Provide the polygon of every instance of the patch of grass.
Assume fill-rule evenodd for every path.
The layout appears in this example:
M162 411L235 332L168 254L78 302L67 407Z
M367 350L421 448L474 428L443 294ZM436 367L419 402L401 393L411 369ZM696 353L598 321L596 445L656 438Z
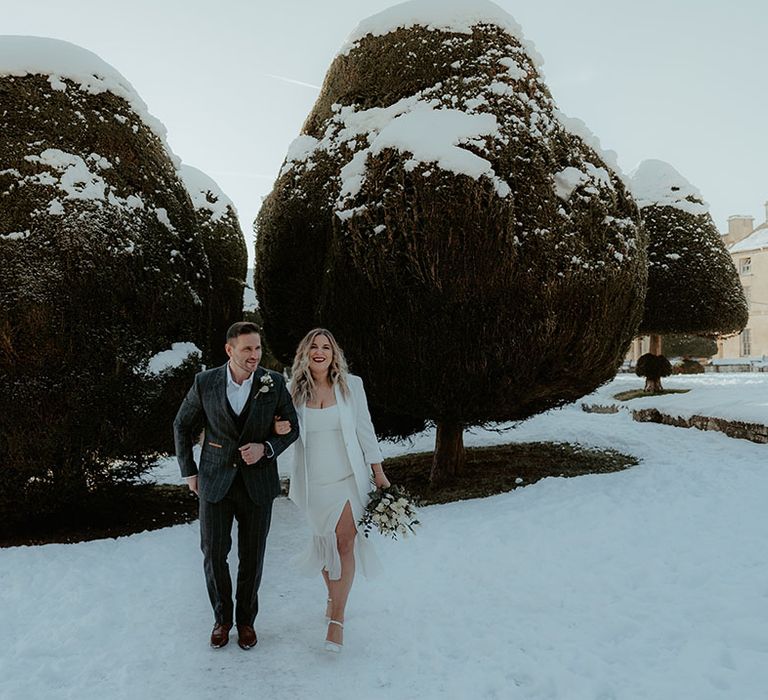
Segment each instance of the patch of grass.
M612 397L615 399L621 401L627 401L636 398L651 396L657 396L667 394L677 394L688 393L691 389L665 389L659 392L646 392L641 389L635 389L617 393Z
M532 484L541 479L550 476L572 477L587 474L616 472L638 464L637 458L608 449L601 450L568 443L539 442L535 443L519 443L488 447L468 448L465 469L455 482L437 489L430 489L429 480L433 453L422 453L387 459L385 465L387 475L391 482L404 488L424 505L485 497Z
M407 490L424 505L485 497L528 485L548 476L570 477L594 473L608 473L622 470L639 463L636 458L609 449L601 450L568 443L538 442L475 448L468 448L465 470L452 484L434 490L429 487L432 452L408 455L386 460L385 468L391 481ZM128 535L194 521L198 516L198 499L184 486L146 484L122 488L93 497L89 502L80 503L76 509L39 519L0 526L0 547L54 543L70 543Z
M143 484L118 489L94 497L88 502L80 503L77 508L33 520L23 521L0 527L0 547L54 543L70 543L128 535L147 530L151 530L194 521L198 516L198 500L186 486Z

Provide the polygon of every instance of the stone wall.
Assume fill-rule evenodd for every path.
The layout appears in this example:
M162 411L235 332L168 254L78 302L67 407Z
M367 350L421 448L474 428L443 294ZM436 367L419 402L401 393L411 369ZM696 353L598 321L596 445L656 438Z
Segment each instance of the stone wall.
M655 408L632 409L628 408L634 420L641 422L652 422L679 427L690 428L694 427L703 430L712 430L719 431L731 437L749 440L757 443L768 444L768 426L755 423L749 423L706 416L696 415L687 418L665 414ZM618 413L623 407L615 405L582 404L582 409L587 412L594 413Z

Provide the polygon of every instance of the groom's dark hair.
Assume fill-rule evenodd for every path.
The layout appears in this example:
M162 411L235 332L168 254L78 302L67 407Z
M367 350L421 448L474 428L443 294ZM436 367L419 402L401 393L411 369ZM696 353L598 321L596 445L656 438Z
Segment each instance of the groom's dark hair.
M241 335L253 333L262 334L261 330L254 322L240 321L231 325L227 331L226 338L227 343L228 343Z

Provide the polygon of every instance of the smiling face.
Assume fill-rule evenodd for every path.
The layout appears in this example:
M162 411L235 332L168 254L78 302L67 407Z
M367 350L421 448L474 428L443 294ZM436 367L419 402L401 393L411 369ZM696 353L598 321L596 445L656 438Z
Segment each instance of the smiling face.
M318 334L312 341L309 348L309 368L313 375L321 376L329 371L333 358L333 351L331 343L327 336L323 334Z
M238 375L238 377L246 378L256 370L259 364L262 354L261 340L259 333L246 333L233 338L225 345L225 349L230 359L230 364L233 370L233 374Z

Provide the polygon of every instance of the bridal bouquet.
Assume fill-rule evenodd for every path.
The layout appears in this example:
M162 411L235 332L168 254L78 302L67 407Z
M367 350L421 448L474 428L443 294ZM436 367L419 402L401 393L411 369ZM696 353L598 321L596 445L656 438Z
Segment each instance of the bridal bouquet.
M358 523L363 529L364 536L368 537L370 531L375 528L382 534L390 536L395 540L400 533L406 538L409 532L415 534L414 527L420 525L413 500L405 490L393 485L386 488L376 490L369 493L370 499L363 516Z

